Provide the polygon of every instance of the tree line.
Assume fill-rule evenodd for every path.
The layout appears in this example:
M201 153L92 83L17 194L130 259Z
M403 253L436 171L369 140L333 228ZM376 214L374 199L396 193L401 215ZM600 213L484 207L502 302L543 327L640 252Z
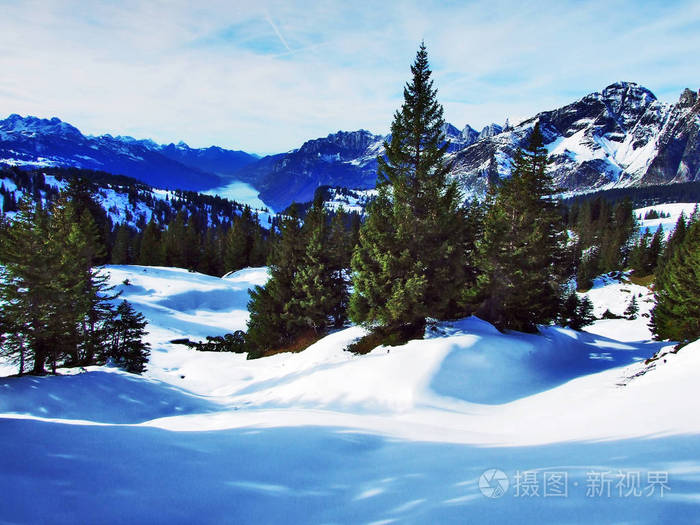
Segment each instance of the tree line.
M678 220L676 226L665 247L663 257L658 259L654 289L656 304L652 312L650 325L657 339L668 339L678 341L681 346L700 338L700 212L697 207L689 219L682 214Z
M19 373L44 374L48 366L53 373L61 366L83 366L112 362L135 374L144 371L149 354L148 344L143 341L146 323L142 315L136 312L127 301L116 304L118 296L108 284L108 276L95 267L96 260L105 255L98 228L86 203L92 199L78 186L72 186L47 208L28 197L21 201L13 220L0 219L0 344L0 353L18 365Z
M525 149L517 153L511 176L492 185L485 202L462 206L463 199L445 156L449 147L443 131L443 108L437 101L425 49L422 45L411 68L413 77L404 90L404 104L395 114L384 156L378 159L377 195L369 205L354 248L341 250L349 266L341 266L335 245L320 226L327 222L313 216L324 212L317 203L302 227L295 219L284 224L270 260L270 281L251 292L250 317L246 341L253 356L276 350L304 347L344 320L344 316L370 329L370 334L352 348L360 353L380 344L401 342L413 337L421 337L428 319L449 319L475 314L503 329L536 331L537 325L562 320L580 326L590 320L590 304L579 300L569 285L575 266L575 251L568 237L564 212L553 197L552 182L547 172L547 158L540 129L536 125ZM348 276L341 269L350 267Z
M672 203L700 202L700 180L679 183L615 188L589 193L576 195L563 199L563 204L568 207L574 204L580 204L586 201L601 199L613 204L626 200L630 201L635 209L659 204Z
M182 209L167 226L162 226L154 220L150 221L140 230L123 223L115 227L110 239L110 264L139 264L153 266L179 267L210 275L221 276L228 272L251 266L264 266L268 255L271 236L268 230L262 228L256 216L249 207L244 207L240 215L234 215L229 223L215 225L206 223L206 218L198 214L189 215Z
M370 202L351 255L348 274L343 276L334 244L318 226L327 222L313 217L324 212L318 203L303 226L294 218L283 224L270 258L270 282L251 293L250 320L242 347L253 357L281 350L302 350L346 318L369 329L369 335L352 345L351 350L365 352L380 344L396 344L422 335L428 319L452 319L474 314L503 330L536 331L539 324L558 323L579 329L593 321L592 303L575 292L591 287L594 276L631 267L638 276L658 272L657 293L660 302L653 325L658 337L670 337L669 325L677 326L679 308L688 319L679 325L697 327L698 311L689 312L695 303L683 294L683 307L672 283L683 279L683 293L697 289L698 273L688 271L697 254L690 240L676 248L680 241L673 240L665 247L662 230L638 236L632 201L626 198L611 202L601 196L568 202L568 206L554 198L553 184L547 170L547 153L537 123L523 148L516 153L509 179L493 179L485 201L465 205L445 157L449 147L442 130L444 122L432 80L425 49L422 45L411 68L413 77L404 90L404 104L395 114L384 156L378 159L377 197ZM670 296L676 310L673 323L662 325ZM683 263L671 263L675 271L666 270L662 263L683 257ZM632 318L635 304L624 314Z
M59 198L60 192L56 187L46 183L45 176L50 175L61 181L68 181L75 196L102 194L105 198L109 189L126 196L128 206L119 211L115 205L105 210L93 197L83 198L82 205L88 208L96 225L99 243L103 249L95 260L95 264L137 264L178 267L217 276L249 266L261 266L265 264L272 238L270 230L274 231L277 225L277 217L271 217L266 225L261 224L258 215L249 206L215 196L180 190L169 191L165 198L155 198L152 188L127 177L74 168L45 168L27 171L15 167L1 166L0 174L28 198L47 207ZM20 209L14 192L3 184L0 187L4 214L14 214ZM125 215L123 222L115 223L112 218L118 214ZM150 218L145 215L143 208L149 210Z

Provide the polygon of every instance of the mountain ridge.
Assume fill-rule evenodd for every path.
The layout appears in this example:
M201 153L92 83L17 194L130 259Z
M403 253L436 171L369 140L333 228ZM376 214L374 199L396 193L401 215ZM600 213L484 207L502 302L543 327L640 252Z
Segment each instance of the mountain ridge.
M493 180L509 176L512 159L517 149L524 147L535 124L539 122L550 157L550 170L557 190L566 193L578 193L618 187L664 184L700 180L700 98L697 92L686 88L676 103L663 103L648 89L636 83L619 81L559 108L540 112L514 126L491 124L478 131L468 125L460 129L448 122L443 129L449 142L448 161L452 163L452 176L457 179L466 197L483 195ZM364 130L342 131L306 141L291 151L257 158L247 153L217 147L191 148L184 143L161 145L149 139L104 135L86 138L77 128L56 118L42 119L12 115L0 123L0 162L15 164L72 166L122 173L159 187L206 190L221 186L233 179L251 184L260 194L260 198L278 211L293 203L310 201L318 187L327 186L355 189L372 189L376 181L377 157L382 154L384 141L391 138Z
M697 92L686 89L676 104L661 103L650 90L635 83L619 81L559 108L538 113L514 126L491 124L478 132L468 125L461 130L448 122L443 129L449 141L448 160L453 163L452 173L467 197L484 195L491 181L509 176L511 163L517 149L525 146L535 124L539 122L550 157L551 171L556 188L561 192L576 193L619 187L693 181L700 180L700 106ZM237 175L261 190L261 198L277 209L282 209L293 201L302 202L312 200L314 187L331 186L362 190L374 187L376 176L376 156L383 152L383 140L389 140L390 136L373 135L372 142L352 159L341 156L331 163L313 156L318 148L350 147L338 140L367 132L360 130L355 132L341 132L306 142L299 148L290 152L267 157L240 170Z
M215 146L200 149L192 148L183 143L178 144L160 145L151 140L105 134L97 136L83 135L76 127L57 118L45 119L32 116L23 117L12 113L8 118L0 121L0 162L13 165L36 167L46 166L67 167L98 170L129 176L156 187L168 189L204 190L219 186L244 164L256 161L256 157L241 151L228 150Z

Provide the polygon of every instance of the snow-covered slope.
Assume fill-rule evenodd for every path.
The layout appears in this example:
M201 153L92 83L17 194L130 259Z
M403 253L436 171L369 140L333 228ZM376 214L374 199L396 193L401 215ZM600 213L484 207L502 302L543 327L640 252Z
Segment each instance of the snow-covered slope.
M0 380L0 469L0 489L9 502L0 509L0 520L14 522L54 521L134 521L270 523L460 523L477 520L526 523L595 521L636 523L691 522L698 513L700 414L693 405L699 392L700 342L648 365L643 361L670 344L619 335L621 326L597 325L587 333L549 326L539 335L500 332L476 317L429 327L425 339L355 357L342 349L364 333L357 326L333 333L303 352L247 361L243 355L197 352L169 342L183 336L197 339L245 328L247 288L266 282L266 269L247 269L219 279L170 268L122 266L106 268L126 298L148 317L152 351L148 372L141 378L100 366L74 376L47 378L8 378ZM600 280L589 294L597 308L618 308L626 296L618 282ZM491 468L501 469L512 485L500 499L487 498L480 476ZM566 473L566 497L544 497L547 472ZM540 493L524 499L520 482L526 470ZM626 496L628 477L656 493ZM610 495L598 493L592 476L609 477ZM650 483L666 474L665 489ZM41 503L29 496L41 490Z
M368 190L363 190L339 188L329 188L327 197L324 200L324 205L327 209L335 212L342 208L347 213L356 213L360 215L364 215L367 205L377 194L377 190L370 189Z
M274 215L257 197L257 193L248 185L240 182L231 184L214 192L207 192L200 195L190 192L173 191L150 187L132 180L117 183L101 182L93 182L93 198L104 210L114 224L126 224L135 228L141 228L152 219L162 226L181 209L207 217L209 222L225 223L231 221L234 215L240 215L245 205L250 207L253 214L257 215L260 224L264 229L271 226ZM8 207L4 199L9 198L14 204L12 208L16 209L16 205L25 195L40 201L45 207L50 197L65 189L68 185L67 177L74 174L65 172L59 177L42 173L34 174L18 173L14 169L0 167L0 207L11 218L15 212ZM229 202L214 199L215 195L231 201ZM83 176L90 177L91 172L83 172Z
M686 220L690 218L697 208L700 207L700 203L669 203L667 204L656 205L635 209L634 214L639 222L639 229L642 233L648 229L652 234L661 226L667 238L675 228L679 218L683 214ZM662 212L665 216L654 219L645 219L645 215L652 210L656 212L661 216Z

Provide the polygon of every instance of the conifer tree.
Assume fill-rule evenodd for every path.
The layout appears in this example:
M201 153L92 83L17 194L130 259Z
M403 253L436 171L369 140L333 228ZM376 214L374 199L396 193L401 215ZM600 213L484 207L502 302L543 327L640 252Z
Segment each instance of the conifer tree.
M633 207L630 200L625 200L616 204L611 208L607 201L601 202L598 228L601 232L599 244L600 253L599 262L599 272L604 273L622 269L629 255L632 239L637 228L636 222L633 212Z
M111 220L104 209L93 197L90 183L86 179L79 177L74 177L69 180L68 188L63 192L63 198L71 203L76 217L81 217L86 212L90 215L96 226L97 235L96 246L98 248L100 255L96 260L96 264L104 264L108 262L107 255L107 249L109 234L112 228Z
M661 253L663 249L664 237L663 229L660 224L653 236L651 234L647 228L634 245L630 251L629 258L629 265L638 275L648 275L654 273L658 264Z
M245 206L240 217L236 217L228 235L224 260L226 271L235 271L250 266L250 260L255 241L252 214L250 207Z
M577 286L579 290L585 290L592 287L594 278L598 275L599 261L599 250L598 246L593 246L587 249L585 253L581 250L579 244L578 250L581 254L577 265L576 276Z
M477 313L500 329L510 329L535 332L537 324L546 324L556 319L561 308L564 282L567 276L566 237L563 222L555 201L549 198L552 192L552 182L546 171L547 158L539 125L535 125L526 150L517 152L511 176L491 191L487 201L483 236L478 246L477 261L481 272L477 279L478 294L482 301Z
M635 296L633 295L630 301L623 314L628 320L632 320L636 319L639 309L638 303Z
M455 317L471 315L479 304L478 289L476 285L478 277L482 270L478 266L478 241L483 237L484 219L484 208L478 200L474 199L469 206L461 210L463 218L462 223L461 248L465 265L463 271L463 285L460 293L450 311ZM494 187L499 183L494 180Z
M331 286L334 291L334 299L330 313L334 326L338 328L344 325L348 318L349 294L347 276L350 268L353 249L353 232L348 230L346 226L348 218L342 205L336 212L331 222L327 242L328 270L331 276Z
M0 280L0 299L3 303L2 326L7 344L5 351L18 359L21 371L28 369L28 362L33 361L31 374L43 374L48 363L54 373L59 365L92 364L103 347L109 331L112 312L111 302L116 296L107 284L107 278L95 266L96 261L103 257L105 251L99 237L97 225L87 207L79 214L72 200L64 194L52 207L50 214L28 201L24 202L12 224L3 224L0 242L0 260L3 274Z
M160 229L152 217L144 231L141 238L138 264L149 266L159 266L164 264L163 255L163 251L161 243L161 233Z
M106 340L107 326L112 310L110 301L118 295L110 293L112 289L107 283L109 277L96 268L96 261L103 259L107 250L101 243L97 225L87 207L80 213L67 193L57 200L53 206L49 223L48 238L50 246L56 257L56 266L54 277L56 284L64 292L58 299L60 318L65 324L65 337L61 339L68 347L67 353L71 356L68 364L91 364Z
M564 302L561 314L557 322L563 326L567 326L575 330L580 330L584 327L594 322L596 319L593 313L593 304L587 296L580 298L574 289L566 298Z
M203 241L202 256L198 263L197 270L205 274L220 276L225 273L222 260L222 251L219 228L212 228L208 228Z
M666 263L671 259L673 254L677 248L682 243L686 233L688 224L684 213L681 213L677 221L672 234L669 237L662 250L662 256L658 259L657 266L657 272L655 282L655 287L663 286L663 279L664 279Z
M649 243L651 239L651 234L647 227L630 251L629 261L629 265L638 275L647 275L647 270L649 253Z
M256 225L255 232L253 236L253 244L249 259L249 266L257 267L265 265L269 252L269 241L263 234L262 228Z
M290 331L294 333L300 333L310 329L316 334L324 333L329 323L330 312L333 308L333 286L328 257L325 248L325 240L327 231L326 216L322 201L318 196L314 200L313 204L306 216L302 230L304 241L305 250L292 282L293 295L286 308L285 315Z
M56 288L53 278L55 259L47 250L48 219L44 211L27 197L20 201L19 210L11 224L3 226L3 236L0 246L1 277L0 296L3 306L3 328L10 334L14 334L14 344L5 350L12 354L17 353L26 346L29 360L22 354L21 359L22 371L28 368L27 361L32 360L31 373L39 375L45 373L45 366L54 348L54 340L62 334L61 326L57 326L55 314L57 310L55 303L59 292Z
M111 323L108 342L105 346L106 350L102 355L103 360L112 359L114 363L131 373L140 374L145 371L150 353L150 345L142 340L146 333L145 328L147 324L143 315L135 311L127 301L123 300L119 305L114 313Z
M302 231L304 238L305 251L300 265L295 274L292 285L293 296L288 305L285 314L290 330L296 333L311 331L317 336L322 335L331 325L342 326L345 319L345 308L347 304L347 286L343 273L345 269L341 258L346 256L343 251L344 228L336 221L329 227L327 214L324 208L322 196L318 194L315 198L313 204L306 217ZM331 232L334 237L331 243Z
M663 250L664 242L664 233L663 228L660 224L650 242L648 253L648 268L649 273L654 273L659 263L659 259Z
M117 228L114 245L113 245L111 253L112 264L119 265L130 264L133 262L131 244L131 231L127 224L121 223Z
M288 305L295 296L293 285L296 272L303 262L305 249L300 222L294 204L287 215L282 218L279 225L279 234L274 241L268 263L270 277L264 287L257 286L249 292L251 298L248 304L250 315L247 327L246 341L249 348L249 357L255 357L270 349L278 348L293 342L297 334L295 321L288 316Z
M679 218L675 233L669 240L664 257L664 263L660 267L654 289L656 304L652 312L651 327L657 339L668 339L677 341L681 344L686 344L700 337L700 215L696 210L689 222L685 223L684 217Z
M197 216L193 214L188 219L184 234L182 241L182 254L183 266L189 270L195 270L202 255L202 251L199 220Z
M162 235L163 254L164 264L171 267L185 268L187 264L185 256L185 241L187 218L187 213L183 210L179 210L174 219L170 223Z
M433 86L425 45L421 44L411 69L412 78L404 90L404 104L395 114L391 127L391 140L384 143L385 155L378 160L377 196L367 209L367 218L361 229L359 242L352 260L354 292L351 299L350 314L354 322L391 331L408 329L420 336L427 317L444 317L460 288L464 264L459 246L458 209L461 199L456 182L449 178L450 167L444 158L449 146L444 134L443 108L436 99L437 91Z

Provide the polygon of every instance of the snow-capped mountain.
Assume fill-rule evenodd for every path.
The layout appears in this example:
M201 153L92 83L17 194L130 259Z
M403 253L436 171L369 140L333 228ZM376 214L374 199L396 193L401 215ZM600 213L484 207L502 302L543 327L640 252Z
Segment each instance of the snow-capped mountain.
M236 173L236 177L251 184L260 191L260 198L277 210L283 209L293 202L304 202L312 200L315 190L320 186L331 186L351 188L373 188L376 180L377 158L383 150L384 137L372 134L364 129L352 132L339 131L324 138L307 141L300 148L287 153L264 157L255 163L244 167Z
M700 139L698 132L700 125L698 94L686 88L677 104L663 104L648 89L633 83L619 82L561 108L540 113L509 130L482 136L477 142L454 155L454 175L458 177L464 189L470 192L483 192L490 177L496 173L501 177L509 175L511 160L517 148L525 145L535 124L539 122L550 156L551 170L556 186L563 191L589 191L593 189L691 181L700 179Z
M676 104L663 104L647 89L631 82L618 82L561 108L539 113L515 126L492 124L478 131L467 125L461 130L449 123L444 127L454 174L467 196L483 194L491 180L509 175L512 158L517 148L525 146L535 124L539 122L549 152L554 182L562 192L580 193L598 189L700 180L700 102L697 92L686 89ZM84 136L74 127L56 118L49 120L13 115L0 123L0 163L40 166L74 166L128 175L158 187L203 190L218 187L232 178L249 183L260 192L260 198L274 209L281 210L293 202L309 202L319 186L372 189L376 181L377 156L383 154L383 142L391 137L376 135L364 130L346 132L342 131L306 142L298 149L260 159L246 153L214 147L194 149L183 143L160 145L152 141L106 135L95 137Z
M700 106L697 93L686 89L677 104L663 104L647 89L634 83L619 82L561 108L540 113L516 126L492 124L478 132L468 125L461 130L450 124L445 124L444 131L451 144L449 150L453 171L466 195L483 194L492 178L509 176L512 158L517 148L525 146L535 123L539 122L549 151L554 182L561 191L582 192L605 188L691 181L700 179ZM315 187L324 185L362 189L373 188L376 176L376 155L381 154L383 141L390 138L373 135L363 130L349 133L342 132L307 142L298 150L265 158L243 169L239 174L261 191L261 197L275 208L282 208L294 201L310 201Z
M172 143L165 145L158 144L148 139L137 141L129 137L117 137L124 141L133 140L144 145L151 150L158 152L170 159L189 167L218 175L225 178L231 177L242 167L256 161L260 157L238 150L229 150L216 146L212 146L205 148L192 148L181 140L178 144Z
M4 120L0 120L0 162L19 166L69 166L126 175L158 187L175 189L202 190L222 185L220 176L228 176L246 163L253 162L257 158L243 152L226 150L217 147L194 149L183 143L166 145L160 145L150 140L137 140L130 137L114 137L110 135L92 136L83 135L77 128L57 118L47 119L14 114Z

